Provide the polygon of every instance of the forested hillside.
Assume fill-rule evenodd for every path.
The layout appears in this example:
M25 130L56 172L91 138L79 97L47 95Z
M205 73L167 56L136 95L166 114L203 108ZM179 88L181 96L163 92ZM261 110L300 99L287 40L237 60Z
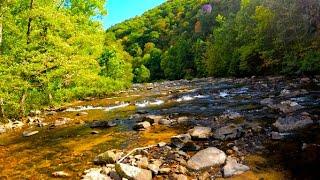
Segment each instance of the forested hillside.
M59 105L65 102L90 96L101 96L129 86L131 82L147 82L166 79L170 80L186 78L213 76L242 76L276 74L296 75L309 74L316 74L320 72L320 0L171 0L139 16L116 25L105 31L102 28L99 17L106 14L104 6L105 0L56 0L52 1L40 0L6 0L0 2L0 119L15 118L23 117L32 110L44 107Z
M318 73L320 72L320 0L283 0L279 1L269 0L171 0L156 8L147 12L142 17L137 17L117 25L107 30L106 36L119 42L132 57L131 63L133 67L134 79L137 82L162 79L176 79L209 76L240 76L274 74L296 75Z

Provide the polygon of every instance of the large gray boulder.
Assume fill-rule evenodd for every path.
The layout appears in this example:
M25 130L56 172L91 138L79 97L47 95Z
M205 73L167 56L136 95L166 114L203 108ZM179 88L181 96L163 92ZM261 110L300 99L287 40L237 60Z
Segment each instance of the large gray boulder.
M119 163L115 165L116 171L122 178L126 178L132 180L152 180L152 172L149 170L142 169L137 167L126 164L120 163Z
M286 132L295 130L306 127L312 124L314 124L313 123L312 119L308 116L305 116L299 115L297 116L289 116L282 118L280 117L273 125L281 132Z
M192 129L191 129L188 131L192 138L193 139L206 139L210 138L211 134L212 136L211 129L212 128L208 127L197 126L195 127Z
M226 161L226 165L223 168L223 173L224 177L230 177L234 175L238 175L243 173L249 170L250 169L249 167L242 164L239 164L236 159L233 159L235 158L229 156Z
M191 169L192 170L200 170L214 166L216 166L224 164L226 159L226 154L222 151L214 147L209 147L209 148L202 150L198 152L192 157L187 161L187 167Z

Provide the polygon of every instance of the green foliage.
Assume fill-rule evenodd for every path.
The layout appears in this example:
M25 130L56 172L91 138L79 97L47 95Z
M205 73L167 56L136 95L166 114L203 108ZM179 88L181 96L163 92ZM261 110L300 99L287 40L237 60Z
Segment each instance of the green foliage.
M143 82L147 82L150 78L150 71L143 65L141 65L141 66L137 68L134 70L135 78L135 82L141 83Z
M3 26L0 56L0 98L3 103L0 103L0 108L4 113L0 112L0 118L15 118L22 117L27 114L30 110L48 106L59 105L64 102L89 96L99 96L128 86L131 80L131 76L130 63L124 62L123 58L127 54L118 55L118 51L115 51L116 57L108 59L107 57L113 54L104 53L102 59L107 59L109 61L99 62L97 60L103 52L105 41L109 36L105 36L100 24L92 19L96 16L105 14L104 5L106 1L100 0L71 0L61 1L27 0L20 1L12 0L1 4L0 23ZM125 73L127 69L130 73Z

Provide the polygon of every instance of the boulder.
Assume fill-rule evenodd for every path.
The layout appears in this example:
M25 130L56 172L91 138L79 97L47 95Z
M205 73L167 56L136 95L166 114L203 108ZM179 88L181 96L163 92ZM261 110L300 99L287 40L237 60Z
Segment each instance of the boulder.
M133 129L135 130L139 130L140 131L145 130L151 127L151 124L147 121L143 121L145 122L141 122L134 125Z
M191 136L188 134L182 134L175 136L171 137L171 141L172 145L173 145L178 148L182 148L186 143L191 141Z
M211 128L209 127L195 126L197 127L195 127L192 129L191 129L188 131L191 136L192 139L206 139L210 138L211 134L212 136L211 132Z
M218 166L224 164L224 163L226 159L226 154L222 151L214 147L210 147L208 148L207 148L198 152L187 161L187 167L193 170L197 170L196 171L200 170L214 166Z
M243 173L249 170L250 169L249 167L242 164L239 164L236 159L232 158L234 157L229 156L226 161L226 165L223 168L223 176L226 177L230 177L234 175L238 175Z
M223 140L227 140L239 138L241 135L242 128L234 124L231 124L220 128L215 131L214 136L215 139Z
M152 180L152 172L149 170L142 169L137 167L121 163L117 163L115 169L116 167L116 172L123 178L125 178L135 180Z
M25 137L33 136L34 135L39 133L39 131L24 131L22 135Z
M303 116L299 115L297 116L289 116L282 118L281 117L273 124L280 132L284 132L291 131L306 127L309 125L313 124L313 122L311 118L307 116Z

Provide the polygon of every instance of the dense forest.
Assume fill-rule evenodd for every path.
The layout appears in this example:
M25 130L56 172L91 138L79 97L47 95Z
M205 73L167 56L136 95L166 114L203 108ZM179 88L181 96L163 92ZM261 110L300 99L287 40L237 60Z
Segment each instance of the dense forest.
M275 74L285 74L289 75L310 74L320 72L320 0L314 0L227 0L172 0L155 9L151 10L143 15L117 25L107 30L107 36L121 43L124 50L132 56L131 64L133 68L135 82L144 82L150 80L187 78L209 76L241 76Z
M15 118L22 118L31 111L39 108L59 105L65 102L90 96L102 96L130 86L131 82L147 82L167 79L171 80L176 79L212 76L242 76L275 74L296 75L320 73L320 0L171 0L139 16L116 25L104 32L98 17L105 15L105 0L6 0L0 2L0 119Z

